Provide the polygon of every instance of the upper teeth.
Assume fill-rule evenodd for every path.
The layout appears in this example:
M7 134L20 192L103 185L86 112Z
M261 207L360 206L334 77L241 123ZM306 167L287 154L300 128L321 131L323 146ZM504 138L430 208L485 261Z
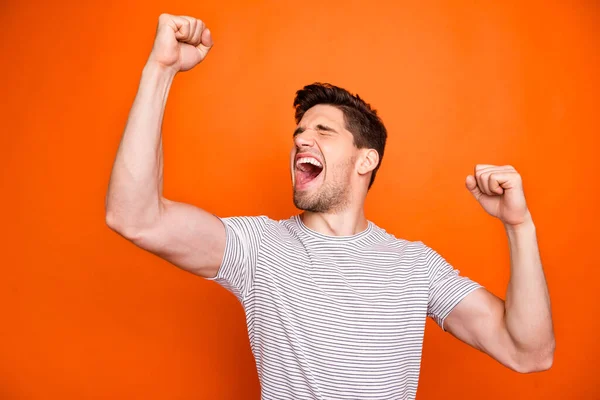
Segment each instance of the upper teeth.
M309 163L319 167L322 168L322 164L317 160L313 158L309 157L305 157L297 160L297 165L304 163Z

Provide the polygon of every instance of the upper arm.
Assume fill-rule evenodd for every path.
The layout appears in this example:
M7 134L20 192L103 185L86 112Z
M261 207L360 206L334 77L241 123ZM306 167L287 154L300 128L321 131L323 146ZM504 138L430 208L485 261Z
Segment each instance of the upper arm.
M460 340L487 354L505 366L515 370L521 365L520 355L506 327L504 318L505 308L504 301L485 289L481 288L472 292L456 305L444 321L443 328Z
M136 245L170 262L180 268L205 278L211 278L216 275L224 255L226 240L225 227L219 218L193 205L162 199L162 204L160 216L154 224L146 229L133 235L130 239Z
M444 321L451 311L468 295L482 286L467 277L460 275L460 271L454 268L439 254L428 246L424 246L424 256L429 278L429 293L427 309L427 315L433 318L440 327L444 328Z
M431 248L425 246L425 256L430 277L428 315L434 319L442 329L449 332L460 340L489 355L504 365L514 369L518 361L518 354L506 327L504 317L505 308L502 300L468 278L460 275L458 270L454 269L444 258Z
M428 313L439 325L442 329L449 332L460 340L487 354L509 368L516 369L521 365L520 355L506 327L504 316L505 310L504 301L469 279L459 275L459 271L455 269L440 255L431 248L425 247L425 253L430 276L430 289L428 309Z

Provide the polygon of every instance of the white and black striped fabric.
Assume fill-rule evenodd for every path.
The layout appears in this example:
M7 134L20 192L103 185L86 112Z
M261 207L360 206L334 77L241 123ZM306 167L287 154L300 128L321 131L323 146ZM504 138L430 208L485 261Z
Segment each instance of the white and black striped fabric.
M309 229L297 214L287 220L276 221L264 216L222 218L226 231L226 249L219 271L213 280L234 293L244 306L250 342L258 370L262 399L415 399L418 381L426 316L431 316L441 327L447 315L468 294L481 286L460 274L437 253L423 243L399 239L369 221L367 230L352 236L328 236Z

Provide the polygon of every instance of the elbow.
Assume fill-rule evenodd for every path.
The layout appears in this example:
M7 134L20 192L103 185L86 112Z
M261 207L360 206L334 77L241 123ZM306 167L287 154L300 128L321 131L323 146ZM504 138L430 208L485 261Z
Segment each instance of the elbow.
M160 219L161 211L164 206L162 205L163 199L158 202L158 207L154 206L155 202L151 202L153 206L119 207L110 203L107 199L105 210L105 222L108 227L125 238L134 242L140 239L143 234L155 227Z
M547 356L542 362L539 367L535 372L540 372L549 370L552 367L554 359L554 352L553 352Z
M528 362L519 364L512 368L515 371L522 374L526 374L538 372L543 372L548 370L552 367L553 363L553 354L547 356L543 358L538 359L532 362Z
M511 367L514 371L525 374L530 373L541 372L549 370L553 366L555 347L554 338L551 343L544 348L542 351L530 352L520 357L520 361L512 366Z
M108 227L112 230L118 233L123 234L124 228L122 223L120 219L112 213L108 212L107 212L105 216L105 222Z
M105 223L109 228L125 238L129 240L135 240L139 236L138 231L129 225L122 222L122 219L118 218L118 217L111 213L106 213L105 218Z

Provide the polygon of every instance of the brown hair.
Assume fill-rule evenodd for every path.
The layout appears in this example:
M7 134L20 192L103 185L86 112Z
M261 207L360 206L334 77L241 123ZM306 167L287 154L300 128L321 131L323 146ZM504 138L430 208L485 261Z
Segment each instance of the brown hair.
M387 137L387 131L376 111L367 103L357 95L353 95L344 89L327 83L316 83L306 86L297 92L293 103L295 110L295 120L298 124L307 110L319 104L327 104L339 108L343 113L347 130L353 134L354 144L357 148L373 148L379 153L379 163L373 171L368 188L372 185L383 158L385 145Z

